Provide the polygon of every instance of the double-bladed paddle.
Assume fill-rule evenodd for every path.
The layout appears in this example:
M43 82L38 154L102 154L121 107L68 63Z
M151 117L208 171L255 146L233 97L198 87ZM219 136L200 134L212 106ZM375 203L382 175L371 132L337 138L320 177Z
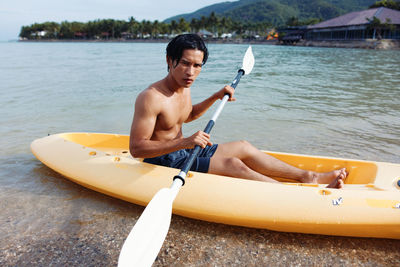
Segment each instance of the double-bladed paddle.
M170 226L173 202L182 186L184 185L186 176L194 161L201 149L201 146L195 146L191 155L185 163L179 174L174 177L173 182L170 188L164 188L157 192L153 198L149 203L131 231L124 243L119 256L118 267L133 266L151 266L158 254L161 248L167 234ZM231 85L235 89L243 75L250 74L254 65L254 57L250 45L244 56L242 66ZM213 127L225 104L230 97L227 93L223 98L217 109L205 128L204 132L209 134Z

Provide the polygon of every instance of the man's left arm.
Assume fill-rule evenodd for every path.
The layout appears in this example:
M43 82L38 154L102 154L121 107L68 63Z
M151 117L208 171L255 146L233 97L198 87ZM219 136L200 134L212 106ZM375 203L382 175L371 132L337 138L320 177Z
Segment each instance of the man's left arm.
M230 98L229 97L228 101L233 101L237 100L233 97L234 91L234 89L230 86L228 85L223 88L208 98L201 102L197 104L192 106L192 110L187 120L185 121L186 123L197 119L203 115L214 103L218 99L222 100L225 94L229 94Z

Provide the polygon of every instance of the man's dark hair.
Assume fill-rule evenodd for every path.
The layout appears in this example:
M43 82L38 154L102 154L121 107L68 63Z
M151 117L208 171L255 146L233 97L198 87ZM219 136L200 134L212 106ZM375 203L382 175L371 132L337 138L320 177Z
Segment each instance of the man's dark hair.
M196 34L183 34L177 36L170 41L166 49L167 55L172 61L172 62L176 61L175 67L178 65L181 58L184 50L189 49L195 49L199 50L203 52L203 59L202 64L204 65L208 58L208 51L206 46L204 42L201 37ZM168 70L169 72L169 65Z

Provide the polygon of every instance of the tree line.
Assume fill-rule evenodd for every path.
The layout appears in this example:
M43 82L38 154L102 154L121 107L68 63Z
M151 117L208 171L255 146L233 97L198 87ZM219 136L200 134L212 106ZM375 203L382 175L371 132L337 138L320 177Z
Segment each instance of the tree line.
M239 21L235 21L228 17L219 17L213 12L208 17L204 16L199 19L193 19L189 22L182 18L177 21L173 20L169 23L165 22L144 20L140 22L131 17L128 21L109 19L99 19L85 23L81 22L72 22L64 21L60 23L54 22L35 23L29 26L22 26L19 36L26 39L117 39L121 38L132 39L140 39L149 38L153 39L166 38L171 35L187 32L197 33L203 31L206 35L208 31L214 36L223 36L224 33L233 33L242 37L261 35L266 35L267 29L272 28L271 24L263 22L251 22L243 23Z
M64 21L60 23L54 22L35 23L31 25L22 27L19 36L24 39L111 39L161 39L168 38L174 35L185 32L198 33L201 31L206 37L208 32L212 37L224 37L233 35L238 38L253 38L255 37L268 38L272 36L277 36L273 28L277 26L269 22L258 22L234 20L228 16L218 16L213 12L208 16L203 16L199 19L194 18L188 21L183 18L166 22L143 20L140 22L131 17L127 20L102 19L86 22L72 22ZM321 18L310 18L301 20L297 17L293 16L287 19L285 24L280 27L310 25L323 21ZM400 10L400 1L388 0L382 0L375 3L368 8L383 7Z
M310 18L302 20L295 16L293 16L286 20L286 26L297 26L312 25L320 22L323 20L320 18ZM373 4L369 6L369 9L373 8L384 7L396 10L400 10L400 1L388 0L380 0L382 1L377 1ZM373 23L369 20L368 20L371 24L370 28L376 25L379 24L378 20L375 16L373 19ZM387 27L391 26L388 24L383 25Z
M400 10L400 1L388 0L380 0L382 1L377 1L368 8L371 8L384 7L396 10Z

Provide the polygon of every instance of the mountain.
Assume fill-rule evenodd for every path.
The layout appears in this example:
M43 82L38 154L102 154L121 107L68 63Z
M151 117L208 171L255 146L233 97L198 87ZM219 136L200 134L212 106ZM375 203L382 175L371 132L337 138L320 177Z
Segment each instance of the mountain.
M371 5L377 0L278 0L238 0L240 1L218 3L200 9L192 13L178 15L165 20L165 22L178 21L181 17L190 22L194 18L199 19L203 16L207 17L213 12L218 16L230 17L234 20L238 20L246 23L253 22L266 22L275 25L283 25L290 17L295 17L301 20L305 20L315 18L325 20L333 18L349 12L367 9Z

